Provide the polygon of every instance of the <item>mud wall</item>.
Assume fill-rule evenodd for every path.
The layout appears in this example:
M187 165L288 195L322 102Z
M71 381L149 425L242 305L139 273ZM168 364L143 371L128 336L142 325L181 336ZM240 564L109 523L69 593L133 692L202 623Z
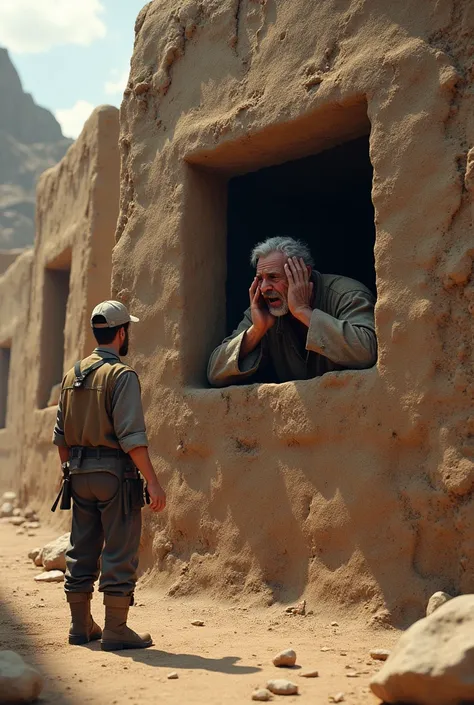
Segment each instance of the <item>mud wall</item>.
M154 0L139 13L129 82L121 109L121 207L113 265L113 294L127 301L143 322L135 327L133 361L141 377L153 458L168 488L169 510L148 525L147 555L154 579L179 595L206 589L220 595L247 594L265 602L308 596L314 604L331 601L361 606L371 619L404 622L420 615L428 594L435 589L473 591L474 450L472 405L473 259L472 210L474 125L471 40L474 21L473 5L462 0L433 3L346 0L321 3L241 0ZM378 365L370 370L333 373L312 381L207 390L204 373L208 354L225 333L226 187L229 177L310 154L369 131L377 237L376 242Z
M0 305L2 309L0 343L8 338L13 340L6 429L0 432L0 481L3 489L12 488L19 491L24 502L32 501L39 509L47 510L52 502L59 473L57 452L51 441L56 414L58 389L63 373L95 346L89 323L90 312L97 302L110 297L111 257L118 212L119 190L118 110L110 105L97 108L86 123L81 134L60 163L42 175L38 183L36 237L33 252L21 256L0 278ZM58 515L57 519L67 523L70 517ZM3 330L3 321L8 321L7 330Z

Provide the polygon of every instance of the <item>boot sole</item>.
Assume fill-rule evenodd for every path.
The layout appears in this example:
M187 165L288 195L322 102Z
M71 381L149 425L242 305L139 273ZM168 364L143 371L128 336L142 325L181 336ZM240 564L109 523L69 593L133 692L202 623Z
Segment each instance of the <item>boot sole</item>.
M132 649L138 649L147 648L153 645L153 641L151 639L150 641L139 643L132 642L110 641L101 641L101 650L106 651L116 651Z
M93 637L88 637L85 635L69 635L68 640L70 645L83 645L88 643L91 641L97 640L101 638L101 635L91 636Z

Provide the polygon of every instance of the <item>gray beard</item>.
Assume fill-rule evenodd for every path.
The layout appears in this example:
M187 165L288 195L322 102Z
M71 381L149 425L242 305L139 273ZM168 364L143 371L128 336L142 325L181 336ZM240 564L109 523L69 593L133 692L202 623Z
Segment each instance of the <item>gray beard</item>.
M282 300L281 305L277 308L273 308L267 305L269 312L275 317L281 317L285 315L289 312L289 309L288 304L286 300Z

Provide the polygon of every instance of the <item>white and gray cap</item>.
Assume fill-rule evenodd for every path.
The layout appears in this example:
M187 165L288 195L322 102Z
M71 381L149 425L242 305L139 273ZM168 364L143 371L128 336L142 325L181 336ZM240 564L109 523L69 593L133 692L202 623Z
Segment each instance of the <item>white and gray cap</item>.
M130 322L138 322L139 318L129 314L129 313L125 305L118 301L112 300L108 300L98 304L91 313L91 325L95 328L111 328L120 326ZM106 322L93 324L93 318L96 316L103 316Z

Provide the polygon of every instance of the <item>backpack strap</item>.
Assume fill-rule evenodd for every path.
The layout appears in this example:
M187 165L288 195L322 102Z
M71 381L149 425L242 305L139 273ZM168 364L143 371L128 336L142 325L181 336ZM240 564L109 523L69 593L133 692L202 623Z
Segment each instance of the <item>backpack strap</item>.
M74 366L74 371L75 377L73 385L75 389L82 388L85 380L88 375L92 372L100 368L104 364L110 360L110 358L103 358L81 371L80 364L81 361L76 362Z

